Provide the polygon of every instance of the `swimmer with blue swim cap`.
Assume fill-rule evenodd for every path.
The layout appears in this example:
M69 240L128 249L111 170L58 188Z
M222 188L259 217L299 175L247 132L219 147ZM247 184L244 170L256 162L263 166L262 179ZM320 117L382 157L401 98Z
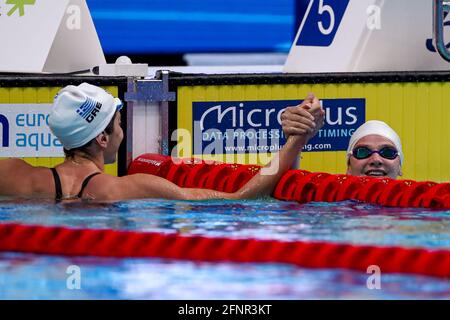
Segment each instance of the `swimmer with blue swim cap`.
M74 199L116 200L144 198L157 198L195 200L210 199L245 199L271 195L279 179L292 165L298 154L312 136L323 126L324 112L317 98L311 94L299 106L301 117L298 121L301 128L297 131L297 135L290 137L285 145L274 157L271 162L235 193L226 193L213 190L190 188L182 188L167 180L150 174L136 174L120 177L109 175L104 172L104 165L115 162L117 153L123 138L123 132L121 126L121 114L122 102L101 88L86 83L76 86L68 86L62 89L55 98L48 122L51 130L63 145L66 157L64 162L53 168L31 166L21 159L10 159L0 160L0 195L46 198L59 200Z

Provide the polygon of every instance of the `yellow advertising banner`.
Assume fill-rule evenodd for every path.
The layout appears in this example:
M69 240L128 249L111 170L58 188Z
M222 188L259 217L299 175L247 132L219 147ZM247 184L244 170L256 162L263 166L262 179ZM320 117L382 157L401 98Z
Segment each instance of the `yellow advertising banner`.
M247 139L251 138L248 134L263 136L282 136L280 123L277 121L282 107L286 107L302 100L311 91L322 100L327 114L326 125L309 151L302 152L300 168L314 172L345 173L347 165L346 148L351 135L356 127L368 120L382 120L389 124L399 135L402 141L405 158L403 169L403 179L442 181L450 181L450 140L448 136L448 128L450 124L450 82L397 82L389 83L276 84L208 85L177 86L177 131L175 135L177 142L176 155L182 157L195 157L233 163L252 163L265 164L270 158L271 154L260 150L256 153L254 149L226 149L227 130L234 129L230 134L237 136L244 135ZM219 137L222 141L222 146L210 146ZM276 130L278 134L271 135Z

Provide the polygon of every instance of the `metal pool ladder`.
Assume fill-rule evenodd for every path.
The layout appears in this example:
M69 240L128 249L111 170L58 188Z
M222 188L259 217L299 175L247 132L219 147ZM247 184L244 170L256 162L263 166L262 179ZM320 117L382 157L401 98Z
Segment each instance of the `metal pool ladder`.
M433 0L433 36L436 48L439 53L446 61L450 62L450 51L447 49L444 38L444 17L445 13L449 14L450 10L450 1L440 0Z

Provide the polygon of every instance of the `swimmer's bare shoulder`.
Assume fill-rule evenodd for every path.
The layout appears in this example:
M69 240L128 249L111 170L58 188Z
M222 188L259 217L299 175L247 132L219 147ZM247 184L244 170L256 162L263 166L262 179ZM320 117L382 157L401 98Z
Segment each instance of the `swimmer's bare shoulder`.
M0 160L0 194L5 195L25 196L44 195L53 191L54 187L52 181L52 175L50 169L43 167L34 167L21 159L15 158L9 158L7 159Z

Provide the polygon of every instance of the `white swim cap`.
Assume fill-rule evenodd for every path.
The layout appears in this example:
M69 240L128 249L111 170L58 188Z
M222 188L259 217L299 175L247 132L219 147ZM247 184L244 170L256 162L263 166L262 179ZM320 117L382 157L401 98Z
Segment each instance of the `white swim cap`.
M347 158L351 155L354 147L359 140L364 137L370 135L378 135L386 138L390 140L395 146L399 154L401 165L404 161L404 158L401 141L397 133L388 125L384 122L376 120L370 120L365 123L358 128L353 134L350 140L349 145L347 151Z
M116 111L120 110L122 106L121 100L112 96L103 89L87 83L83 83L78 86L69 85L59 91L54 100L53 107L48 119L48 123L51 130L67 150L79 147L84 145L93 139L98 135L108 126Z

